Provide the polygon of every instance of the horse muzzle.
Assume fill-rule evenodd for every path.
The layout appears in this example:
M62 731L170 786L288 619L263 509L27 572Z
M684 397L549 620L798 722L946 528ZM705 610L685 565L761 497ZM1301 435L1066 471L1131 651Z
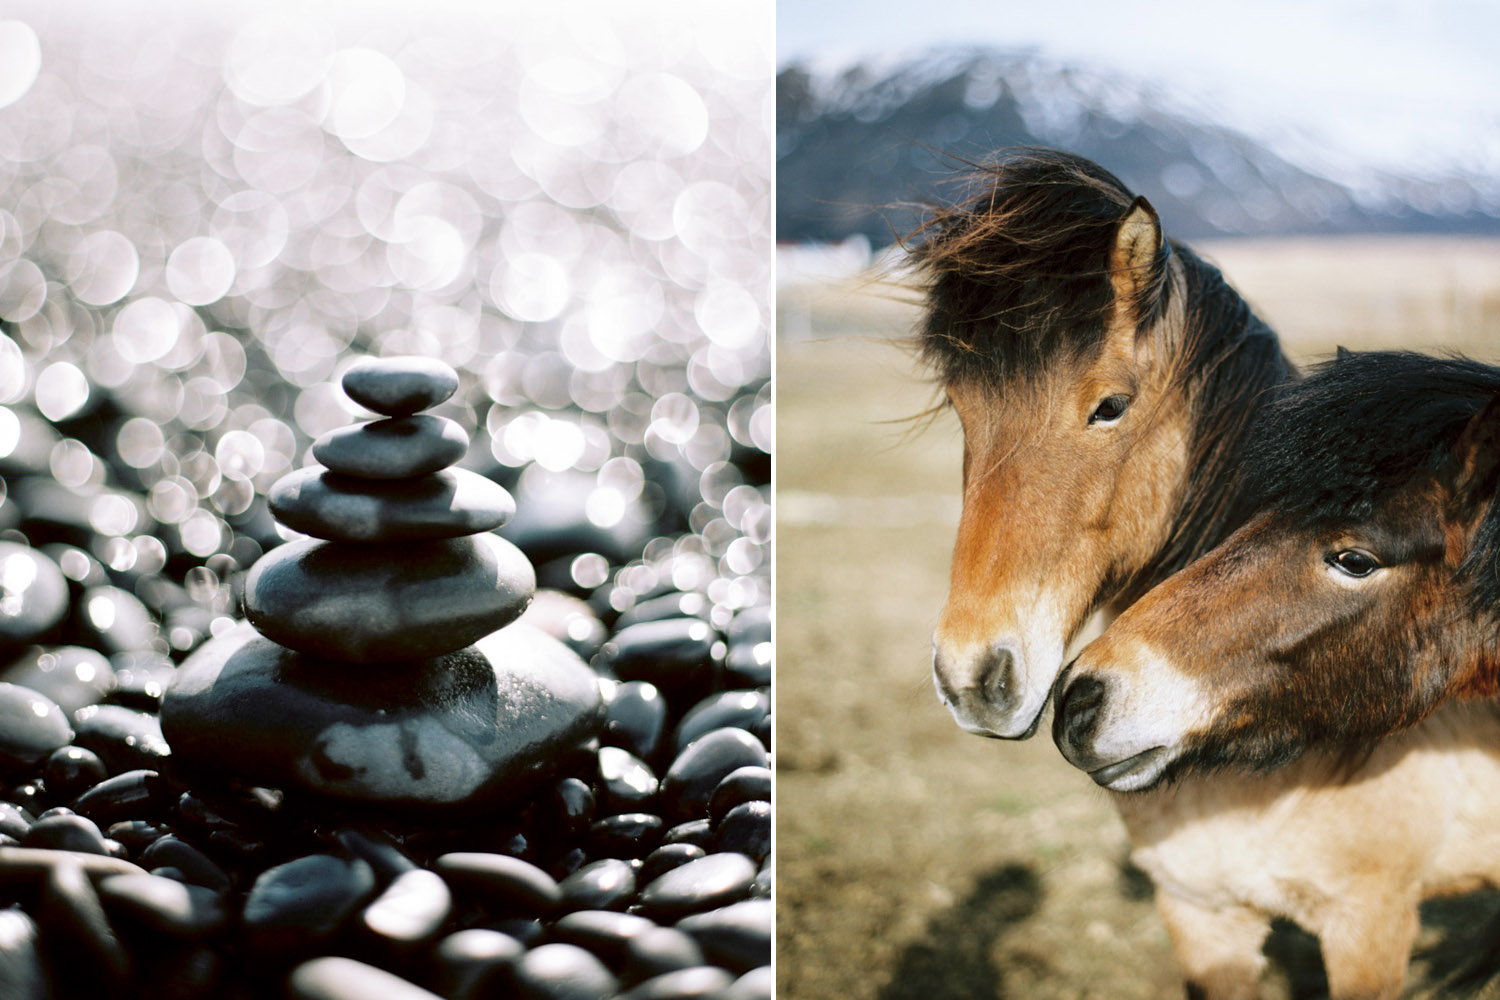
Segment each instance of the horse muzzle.
M1020 657L1014 646L996 643L963 656L955 656L935 646L933 660L934 682L940 699L949 709L960 728L972 734L999 739L1026 739L1035 734L1046 702L1045 696L1031 706L1021 682Z

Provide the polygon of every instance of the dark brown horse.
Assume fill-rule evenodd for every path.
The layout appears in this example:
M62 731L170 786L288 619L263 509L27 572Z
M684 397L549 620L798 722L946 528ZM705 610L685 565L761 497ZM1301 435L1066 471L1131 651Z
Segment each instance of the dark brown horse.
M940 696L962 728L981 735L1022 739L1034 733L1068 645L1096 609L1118 610L1217 541L1240 521L1234 470L1247 427L1265 392L1295 375L1273 334L1213 268L1182 245L1165 240L1155 212L1104 169L1079 157L1024 149L978 172L978 193L958 208L940 212L922 233L913 257L929 291L920 347L964 427L963 508L952 562L950 593L934 637L934 678Z
M1318 742L1359 745L1410 726L1447 698L1495 695L1500 687L1500 467L1500 370L1470 361L1388 352L1342 355L1264 409L1244 461L1252 519L1202 559L1149 592L1085 650L1058 686L1055 736L1066 757L1111 788L1143 787L1164 776L1231 765L1265 768L1287 762Z

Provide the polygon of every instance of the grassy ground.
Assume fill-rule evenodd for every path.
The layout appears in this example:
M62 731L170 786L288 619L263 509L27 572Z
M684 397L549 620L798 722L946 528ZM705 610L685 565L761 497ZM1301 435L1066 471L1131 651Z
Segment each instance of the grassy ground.
M781 289L782 329L798 334L777 346L777 542L778 996L784 1000L957 1000L961 998L1151 998L1180 995L1180 983L1146 882L1127 865L1125 832L1107 797L1059 757L1048 738L1013 744L979 740L959 732L931 692L929 637L945 596L948 558L956 521L961 439L951 416L913 425L934 395L892 338L910 327L915 314L878 287ZM1335 345L1445 347L1500 361L1500 243L1407 240L1222 244L1205 248L1304 360L1329 352ZM1316 997L1322 989L1315 944L1288 931L1274 936L1265 997ZM1496 902L1490 898L1429 909L1413 978L1452 963L1448 952Z

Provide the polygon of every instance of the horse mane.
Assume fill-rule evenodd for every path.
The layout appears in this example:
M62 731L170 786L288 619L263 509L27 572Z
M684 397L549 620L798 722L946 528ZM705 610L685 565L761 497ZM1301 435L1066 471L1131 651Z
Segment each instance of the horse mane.
M1282 389L1274 403L1260 412L1244 460L1247 499L1255 509L1273 509L1313 523L1367 518L1387 499L1422 477L1443 477L1455 444L1468 423L1500 390L1500 369L1457 355L1434 357L1404 350L1342 354L1318 366L1304 382ZM1500 603L1500 504L1491 500L1457 576L1470 590L1477 612L1492 614Z
M944 383L978 380L993 385L1038 376L1058 361L1082 360L1101 349L1115 298L1108 268L1120 221L1136 198L1111 172L1082 157L1053 150L1025 147L1002 152L961 179L972 194L955 207L932 207L929 220L904 241L926 293L927 311L918 332L918 355ZM1118 585L1130 601L1219 541L1246 512L1236 484L1235 461L1262 393L1296 375L1273 333L1213 267L1180 243L1165 241L1133 304L1139 334L1163 318L1174 295L1185 296L1186 333L1173 376L1177 389L1191 389L1199 402L1194 418L1189 484L1166 546L1147 570ZM1172 286L1166 261L1176 255L1187 281L1181 290Z

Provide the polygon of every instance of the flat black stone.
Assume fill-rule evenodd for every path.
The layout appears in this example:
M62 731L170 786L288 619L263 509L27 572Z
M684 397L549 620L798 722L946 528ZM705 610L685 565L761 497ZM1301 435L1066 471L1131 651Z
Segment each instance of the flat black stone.
M158 718L153 714L116 705L103 704L84 707L73 714L75 734L73 742L96 753L113 774L140 769L160 771L171 754L171 748L164 738Z
M370 865L360 860L349 861L332 855L318 854L301 857L266 870L258 876L245 899L242 914L242 926L246 945L256 952L271 955L306 954L335 935L344 923L377 889Z
M69 597L67 581L56 563L39 551L11 541L0 541L0 649L27 644L46 634L62 620L68 609Z
M439 996L388 971L346 957L326 956L306 961L296 967L288 978L287 993L296 1000L412 1000L443 1000Z
M465 469L452 468L409 479L379 481L342 475L314 465L290 472L274 483L267 495L270 510L277 520L294 530L319 538L363 542L450 538L491 530L505 524L517 509L510 493L494 481Z
M681 704L681 699L697 700L712 690L724 647L717 631L708 623L696 618L674 618L643 622L618 630L602 649L600 659L608 670L622 680L642 680L651 682L671 701Z
M772 936L774 932L774 904L769 899L754 899L735 903L681 919L675 926L693 935L711 962L732 971L743 973L770 963Z
M560 906L563 897L558 883L542 869L524 860L506 855L483 852L454 852L437 857L431 866L461 897L479 900L502 911L530 915L550 915Z
M74 734L67 717L58 705L44 695L29 688L7 683L0 683L0 770L27 768L37 763L55 750L72 742Z
M725 776L715 788L709 801L709 820L717 825L731 809L745 802L771 799L773 774L768 767L749 766L739 768Z
M559 886L566 908L577 910L623 910L636 895L636 875L630 863L623 860L606 858L584 865L561 881Z
M445 881L439 875L425 869L415 868L397 876L363 911L360 918L364 928L382 944L404 947L421 943L435 937L452 910L452 896Z
M626 946L626 962L623 977L631 981L639 982L668 973L704 965L704 956L694 938L675 928L658 926L630 939ZM726 977L722 985L726 985L730 977Z
M598 959L587 951L569 944L553 943L533 948L520 958L514 965L514 979L519 996L528 1000L605 1000L617 993L619 982Z
M639 881L642 885L647 884L666 872L690 861L705 857L707 852L704 848L694 844L684 843L673 843L660 846L645 858L638 876Z
M719 1000L722 991L733 982L734 977L723 969L713 966L702 965L667 972L642 982L619 996L619 1000Z
M471 928L452 933L442 939L433 950L434 986L442 996L451 1000L468 1000L500 991L496 986L526 949L518 940L497 930L485 928Z
M665 824L661 817L651 813L623 813L605 817L592 823L589 829L588 846L594 856L633 859L642 858L656 848L660 841Z
M727 727L739 728L753 733L755 727L770 713L770 699L765 690L748 689L724 691L711 695L695 704L683 717L677 728L674 739L677 754L681 752L686 746L712 730Z
M0 672L0 682L17 684L44 694L70 715L80 708L103 701L116 687L116 679L109 661L95 650L77 646L33 647Z
M735 853L716 853L687 863L671 870L660 876L641 890L639 900L643 914L658 919L674 919L722 906L745 898L757 872L756 866L748 857Z
M559 918L552 927L552 934L557 940L579 946L599 956L612 965L624 965L628 942L635 937L659 926L653 921L639 915L601 910L579 910Z
M374 667L334 663L282 648L243 624L212 640L184 662L162 705L162 723L179 765L205 781L237 778L268 787L295 789L331 798L396 807L467 806L483 809L530 790L599 729L603 712L596 675L564 645L519 623L492 633L467 649L435 659Z
M389 480L404 479L433 473L452 465L463 457L468 448L469 436L459 424L447 418L430 414L391 418L338 428L322 435L311 445L314 458L335 473L366 479Z
M42 816L21 839L21 846L69 851L101 855L109 854L102 831L91 819L74 814Z
M729 773L743 766L767 766L766 750L755 736L741 729L732 727L712 730L687 746L677 757L662 778L660 797L664 810L681 819L707 817L708 804L714 789Z
M227 924L229 913L222 895L212 890L149 874L110 876L100 881L97 890L107 912L117 920L134 924L143 929L180 938L196 938L211 935Z
M366 357L356 360L345 372L341 381L344 391L356 402L375 412L396 416L413 413L433 407L452 396L459 384L457 372L450 366L440 360L418 356Z
M529 561L514 545L488 533L460 538L376 546L304 540L278 547L258 561L246 577L244 611L253 626L272 641L301 652L338 661L368 663L424 659L455 652L518 618L534 592L535 580Z

